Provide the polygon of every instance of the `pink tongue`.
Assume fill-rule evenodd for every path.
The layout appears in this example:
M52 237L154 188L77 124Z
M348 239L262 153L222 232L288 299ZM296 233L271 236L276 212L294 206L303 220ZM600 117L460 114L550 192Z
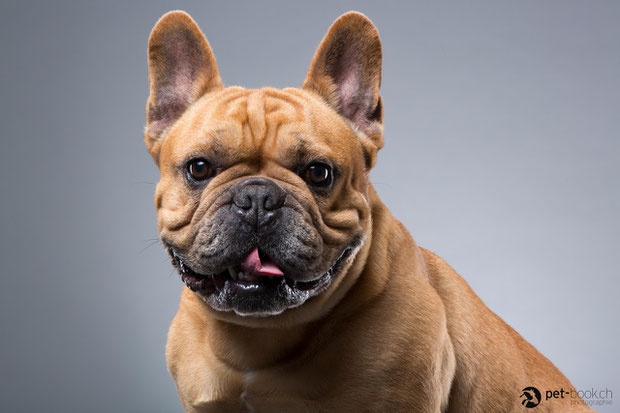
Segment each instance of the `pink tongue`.
M254 248L243 261L240 265L242 271L247 273L254 274L272 276L283 276L284 274L278 267L276 264L269 260L261 261L258 250L257 248Z

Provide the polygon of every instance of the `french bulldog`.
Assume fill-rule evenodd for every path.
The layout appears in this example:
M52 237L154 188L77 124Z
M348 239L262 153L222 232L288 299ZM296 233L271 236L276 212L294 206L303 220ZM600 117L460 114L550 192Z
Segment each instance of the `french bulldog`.
M380 200L368 178L383 142L383 104L380 95L382 51L377 29L365 15L350 11L336 20L320 44L301 88L247 90L240 87L224 87L210 45L190 15L176 10L163 16L153 28L148 44L150 91L146 111L145 144L162 174L155 195L159 236L184 284L179 309L169 330L166 354L168 368L175 381L183 408L188 412L520 412L535 406L538 412L590 411L580 398L540 399L530 388L543 392L574 387L551 362L484 305L464 280L438 256L418 246L407 231Z

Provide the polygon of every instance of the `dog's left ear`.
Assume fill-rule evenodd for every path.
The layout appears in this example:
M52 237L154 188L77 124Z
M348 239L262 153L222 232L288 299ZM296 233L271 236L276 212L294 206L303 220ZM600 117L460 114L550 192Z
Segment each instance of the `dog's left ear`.
M337 19L332 25L317 50L302 88L316 92L341 115L349 120L354 127L364 132L378 150L383 146L383 108L379 92L381 81L382 49L377 29L367 17L357 12L348 12Z
M159 151L167 129L185 112L188 107L202 96L209 92L222 89L222 83L213 53L206 39L193 19L184 11L172 11L161 17L152 30L148 43L148 55L150 90L146 111L147 123L145 130L145 143L155 162L159 164Z

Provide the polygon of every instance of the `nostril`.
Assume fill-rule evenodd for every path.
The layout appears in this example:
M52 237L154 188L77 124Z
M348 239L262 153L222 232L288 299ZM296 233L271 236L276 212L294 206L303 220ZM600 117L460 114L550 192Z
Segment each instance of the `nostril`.
M252 199L249 194L245 193L237 193L233 198L233 202L236 206L240 208L240 209L249 210L252 208Z
M263 204L263 208L267 211L273 211L280 208L283 204L284 202L284 198L283 194L278 193L276 194L270 194L266 196Z

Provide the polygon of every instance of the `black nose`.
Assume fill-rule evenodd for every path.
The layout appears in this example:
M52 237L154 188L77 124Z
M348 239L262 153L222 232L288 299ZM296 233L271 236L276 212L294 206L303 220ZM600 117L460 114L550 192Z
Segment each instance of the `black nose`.
M284 203L286 194L276 183L269 179L260 177L254 177L246 180L237 185L232 189L233 193L233 209L244 218L248 222L259 226L264 225L272 220L276 212Z

